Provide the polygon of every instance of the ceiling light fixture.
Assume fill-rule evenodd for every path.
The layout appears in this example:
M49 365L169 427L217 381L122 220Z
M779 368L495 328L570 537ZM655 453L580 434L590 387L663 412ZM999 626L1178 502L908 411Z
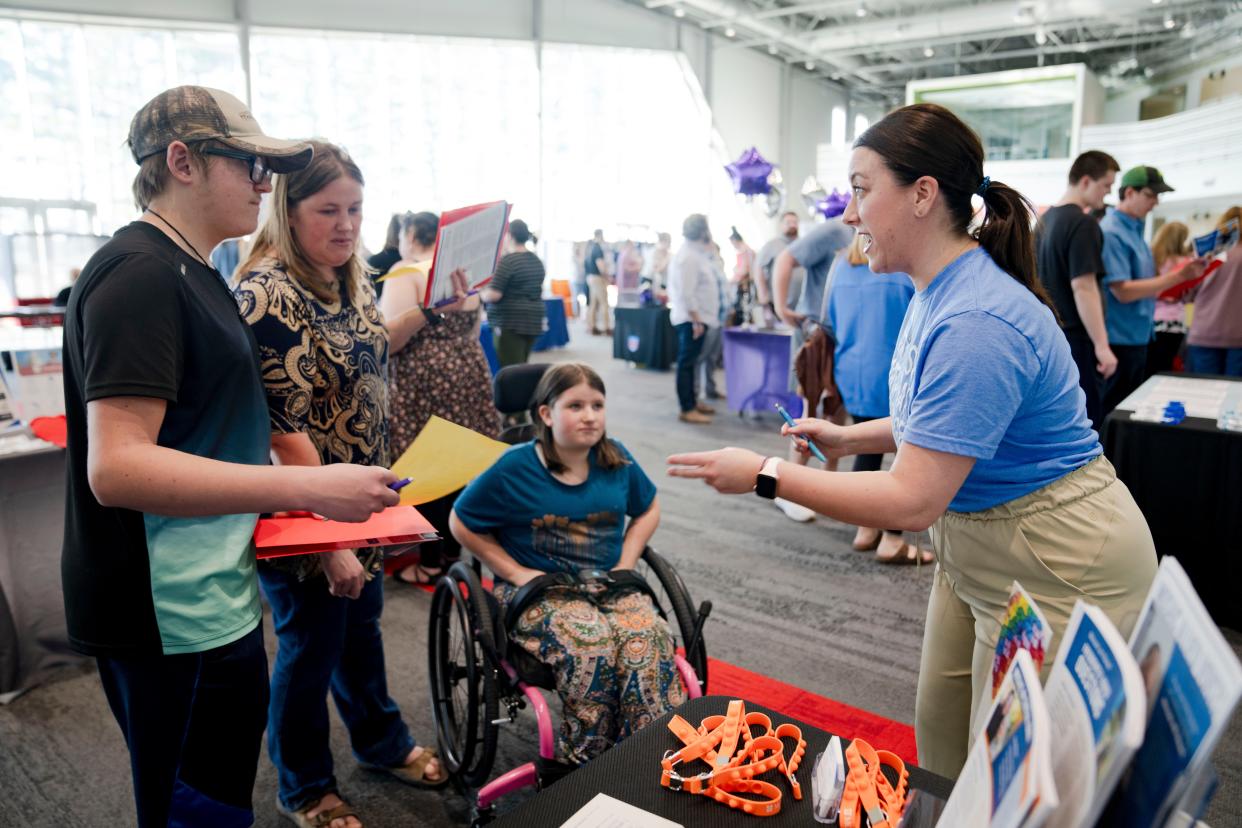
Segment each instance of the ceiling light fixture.
M1034 35L1035 42L1039 45L1042 46L1046 44L1048 39L1047 32L1042 24L1036 28Z
M680 7L674 8L673 15L677 18L684 18L686 14L685 8Z
M925 58L931 58L935 56L935 52L934 47L928 46L923 49L923 54Z
M736 35L736 31L731 26L725 29L724 33L727 38L734 38Z
M860 2L855 11L855 16L859 18L863 18L867 16L868 10L864 4Z
M1159 5L1164 1L1162 0L1151 0L1152 4L1155 5Z
M768 53L774 56L778 54L778 47L774 44L770 44L767 48Z
M809 60L804 63L805 69L812 72L815 68L815 63Z
M1164 19L1163 24L1165 29L1171 29L1175 28L1176 24L1175 20L1171 14L1167 14Z

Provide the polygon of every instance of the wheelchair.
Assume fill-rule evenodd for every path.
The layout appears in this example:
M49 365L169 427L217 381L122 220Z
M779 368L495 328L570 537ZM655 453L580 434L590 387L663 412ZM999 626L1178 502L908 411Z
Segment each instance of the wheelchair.
M551 710L541 690L554 690L554 679L550 671L519 647L510 644L499 604L471 565L458 561L438 581L433 594L428 639L432 709L441 760L461 787L478 788L474 825L489 822L496 799L527 786L544 787L564 775L566 769L557 762ZM662 617L667 606L673 611L669 623L676 646L675 664L690 699L703 695L707 677L707 656L701 630L712 608L707 600L696 608L680 576L663 557L649 547L643 552L636 572L650 584ZM539 732L539 761L529 762L488 782L494 762L500 725L513 723L528 703L534 711Z
M459 788L477 789L472 825L483 825L491 820L496 799L525 787L543 788L571 770L557 761L552 715L542 690L555 690L552 672L508 639L506 622L515 621L535 589L519 591L505 618L494 595L483 584L481 563L454 563L437 582L432 597L428 639L432 709L441 760ZM651 596L658 612L668 621L676 649L675 666L690 699L702 696L707 684L707 654L701 630L713 607L708 600L696 607L682 578L663 556L648 546L643 552L634 573L592 571L591 577L637 589ZM536 716L539 740L539 757L489 781L495 759L500 726L513 723L528 703ZM495 394L499 410L507 415L525 409L546 366L524 365L502 369L495 379L499 390L506 374L516 368L518 394ZM536 580L568 586L576 577L557 572ZM515 443L529 438L520 426L502 433L502 439Z

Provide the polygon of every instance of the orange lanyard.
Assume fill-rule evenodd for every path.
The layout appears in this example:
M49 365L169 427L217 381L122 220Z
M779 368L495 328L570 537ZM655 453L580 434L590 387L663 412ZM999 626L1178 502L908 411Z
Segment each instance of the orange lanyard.
M775 769L788 781L796 801L803 797L795 774L807 746L800 728L788 723L773 728L770 718L762 713L745 713L743 701L731 700L726 715L707 716L697 729L679 716L673 716L667 726L684 745L680 750L666 752L662 760L661 784L671 790L706 795L728 806L753 815L770 816L780 812L782 793L775 785L754 778ZM682 776L673 769L677 764L703 760L711 769L694 776ZM796 745L789 760L784 757L784 738L793 739Z
M845 756L848 768L840 807L839 828L861 828L864 814L870 828L891 828L899 823L904 808L908 774L903 761L895 754L888 751L878 751L862 739L854 739L846 749ZM898 781L895 788L880 769L883 764L896 770Z

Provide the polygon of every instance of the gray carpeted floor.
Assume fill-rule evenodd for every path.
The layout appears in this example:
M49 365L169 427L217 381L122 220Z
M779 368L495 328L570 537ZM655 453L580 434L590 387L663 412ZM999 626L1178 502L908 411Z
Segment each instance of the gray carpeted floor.
M608 384L609 434L623 441L659 487L663 520L652 543L678 566L696 602L711 598L715 607L705 635L712 656L900 721L911 722L930 568L880 566L849 547L853 529L823 518L809 524L793 524L768 502L751 496L720 497L700 483L665 477L664 458L671 452L740 445L768 454L785 453L775 415L756 420L722 413L711 427L691 426L677 422L672 374L635 370L611 359L610 341L589 337L575 326L573 348L535 357L590 362ZM0 824L55 828L125 825L133 822L127 752L93 671L71 672L0 709ZM468 807L461 797L413 790L357 767L334 713L333 747L340 786L371 827L456 824L464 818ZM430 595L388 582L384 623L390 687L418 739L430 738L432 730L426 686L425 626ZM1207 820L1215 826L1242 825L1236 804L1242 800L1242 725L1236 717L1215 760L1223 783ZM534 724L527 711L516 726L503 728L496 774L536 756ZM275 773L265 757L261 762L255 797L259 827L285 825L274 809ZM1227 633L1235 649L1242 652L1242 634ZM269 652L274 655L274 643L268 623Z

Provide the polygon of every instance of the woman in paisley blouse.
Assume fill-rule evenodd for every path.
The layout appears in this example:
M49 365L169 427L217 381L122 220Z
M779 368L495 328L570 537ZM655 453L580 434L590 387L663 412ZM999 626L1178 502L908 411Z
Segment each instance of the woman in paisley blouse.
M419 308L427 286L427 274L418 271L387 280L380 306L389 327L392 359L389 379L392 458L400 457L434 415L493 438L498 436L500 417L492 402L491 373L479 339L480 297L472 296L451 312L441 308L430 316ZM397 570L394 577L403 582L418 585L432 583L442 570L460 556L461 547L449 531L448 518L460 489L438 499L418 506L420 511L433 525L443 540L418 547L419 563ZM432 259L439 220L433 212L406 213L401 220L400 244L401 260L393 267L393 271Z
M271 420L274 463L313 465L341 462L382 465L390 463L386 370L388 334L358 249L363 187L362 173L345 152L329 143L314 142L314 161L300 172L276 177L270 213L236 275L235 295L258 343ZM417 746L387 689L380 625L383 596L379 556L367 550L347 550L260 563L260 582L271 606L279 644L272 679L267 747L279 774L279 807L297 825L356 828L362 824L339 795L330 752L327 695L331 691L359 762L416 786L437 787L448 780L432 749Z

